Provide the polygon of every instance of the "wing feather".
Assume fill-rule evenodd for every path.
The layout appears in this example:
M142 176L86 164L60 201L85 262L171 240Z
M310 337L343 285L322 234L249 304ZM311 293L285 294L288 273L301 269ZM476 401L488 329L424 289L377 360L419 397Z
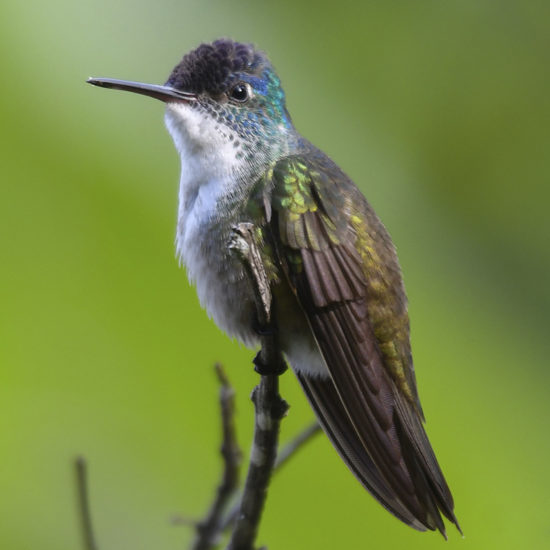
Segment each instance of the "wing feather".
M349 467L368 490L389 510L406 523L418 529L437 529L446 534L440 511L457 526L452 497L424 430L410 350L406 301L396 256L389 236L358 190L334 164L318 155L315 162L296 157L283 158L273 170L273 234L279 237L275 247L289 283L305 313L330 375L328 379L317 379L300 374L299 379L323 427Z
M312 378L298 375L299 380L324 430L343 460L363 486L389 511L405 523L421 531L426 530L425 526L414 517L400 501L394 492L387 485L369 455L365 453L363 445L358 441L355 429L342 405L333 383L330 379Z

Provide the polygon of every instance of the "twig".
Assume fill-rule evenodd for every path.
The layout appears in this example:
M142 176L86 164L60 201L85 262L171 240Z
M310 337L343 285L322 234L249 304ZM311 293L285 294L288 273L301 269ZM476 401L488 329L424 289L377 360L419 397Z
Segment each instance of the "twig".
M286 368L278 343L278 334L271 315L273 305L269 282L255 238L253 224L242 223L233 228L234 233L230 246L240 257L248 274L255 294L256 312L261 335L261 349L254 361L257 370L261 375L260 382L253 390L252 397L255 407L255 427L248 471L241 501L239 514L227 550L252 550L266 498L268 486L276 456L280 422L288 410L288 404L280 397L278 377Z
M87 466L86 459L82 456L78 456L75 461L75 466L77 482L77 486L78 506L80 514L83 540L85 550L98 550L95 539L90 510L87 476Z
M293 439L285 445L278 455L274 466L272 474L276 474L300 448L308 442L315 435L321 432L320 425L316 422L314 422L302 431ZM224 531L234 524L238 516L240 508L240 501L243 495L239 495L236 503L225 516L222 523L222 530Z
M293 439L285 445L278 455L274 468L274 473L279 471L295 452L311 439L315 434L322 432L318 422L314 421Z
M234 418L235 407L234 402L234 392L222 367L219 363L214 366L221 385L219 398L222 420L223 437L221 451L224 462L224 469L222 479L217 489L214 501L205 519L196 524L197 536L192 546L192 550L209 550L217 544L222 530L222 520L224 511L239 484L239 470L241 459L241 452L237 442Z
M288 406L285 401L280 398L278 391L278 375L262 375L259 385L254 390L252 396L256 411L254 437L251 452L247 477L237 519L228 550L252 550L266 498L268 485L273 467L275 462L280 422L288 410Z

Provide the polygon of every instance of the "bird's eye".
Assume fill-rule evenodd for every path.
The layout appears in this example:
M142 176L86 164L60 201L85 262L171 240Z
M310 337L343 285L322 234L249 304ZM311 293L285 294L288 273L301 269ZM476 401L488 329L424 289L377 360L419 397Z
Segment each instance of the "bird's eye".
M238 102L244 102L248 100L249 96L249 90L247 85L243 83L239 83L232 88L230 92L230 98Z

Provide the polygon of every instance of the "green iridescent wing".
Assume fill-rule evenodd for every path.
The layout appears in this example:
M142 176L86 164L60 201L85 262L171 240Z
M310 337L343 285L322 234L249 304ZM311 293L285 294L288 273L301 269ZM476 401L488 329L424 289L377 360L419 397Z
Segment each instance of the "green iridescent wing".
M406 300L396 255L387 232L355 185L323 154L315 150L308 158L293 156L280 160L267 175L272 182L271 230L279 258L290 285L305 312L330 374L330 380L298 376L326 432L352 471L383 505L403 521L416 528L445 530L440 511L456 524L452 498L422 425L422 413L417 393L409 341L409 327Z

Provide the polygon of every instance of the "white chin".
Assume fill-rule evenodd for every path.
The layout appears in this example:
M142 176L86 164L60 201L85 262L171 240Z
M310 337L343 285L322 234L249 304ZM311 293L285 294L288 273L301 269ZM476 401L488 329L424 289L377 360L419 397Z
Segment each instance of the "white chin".
M174 141L176 147L180 154L184 154L193 153L202 150L213 152L230 146L230 141L227 136L227 128L219 122L211 117L208 113L191 106L184 103L168 103L165 114L165 124Z

